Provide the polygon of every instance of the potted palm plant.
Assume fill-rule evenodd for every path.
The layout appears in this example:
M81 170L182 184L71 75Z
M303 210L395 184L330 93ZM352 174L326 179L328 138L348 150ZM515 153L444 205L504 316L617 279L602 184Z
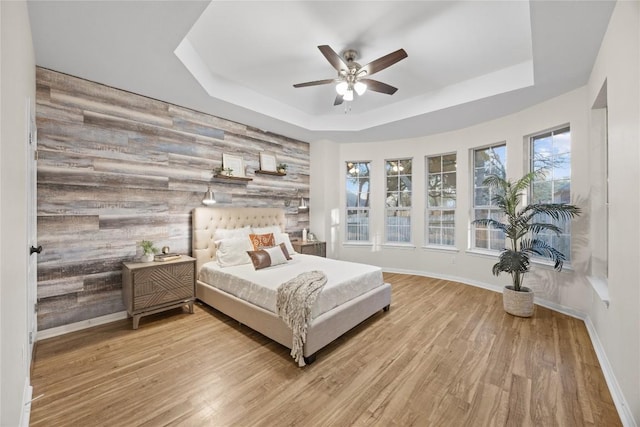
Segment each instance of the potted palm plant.
M150 262L154 260L154 256L158 251L158 250L151 241L147 240L142 240L140 243L140 247L142 248L143 252L141 259L142 262Z
M544 219L559 220L568 220L581 214L580 208L570 204L560 203L532 203L525 206L521 206L524 193L531 185L535 178L544 175L544 170L538 170L527 174L517 180L507 180L500 175L492 174L485 177L484 184L497 190L492 199L493 204L499 208L503 216L502 220L487 218L476 219L473 223L503 231L509 247L502 249L498 261L492 268L493 274L497 276L503 272L510 274L512 279L512 286L506 286L503 292L503 303L505 311L516 316L529 317L533 314L533 290L523 286L524 275L530 271L530 256L539 256L553 261L555 270L561 271L566 256L546 241L538 237L538 233L548 230L559 235L562 231L558 226L550 221L545 223Z

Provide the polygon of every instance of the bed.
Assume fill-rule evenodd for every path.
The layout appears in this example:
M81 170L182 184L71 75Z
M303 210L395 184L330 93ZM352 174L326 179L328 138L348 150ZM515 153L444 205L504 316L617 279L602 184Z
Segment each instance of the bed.
M326 271L327 282L312 309L313 319L309 324L303 349L304 362L308 364L314 362L318 351L348 331L380 310L388 311L391 301L391 286L383 281L380 269L376 267L300 254L291 255L291 262L262 270L252 275L253 266L249 264L220 268L216 260L216 246L213 239L217 231L240 229L244 227L265 228L275 226L284 231L286 222L283 210L275 208L213 208L203 207L193 209L192 225L193 229L192 255L196 260L196 298L199 300L288 348L292 348L292 330L275 313L273 306L274 291L283 280L309 268ZM260 295L260 287L267 289Z

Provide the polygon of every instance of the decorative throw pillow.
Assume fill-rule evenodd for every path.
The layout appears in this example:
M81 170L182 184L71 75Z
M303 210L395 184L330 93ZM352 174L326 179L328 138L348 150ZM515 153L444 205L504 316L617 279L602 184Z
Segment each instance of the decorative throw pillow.
M265 248L259 250L247 251L255 270L257 270L276 265L286 263L288 258L285 253L286 249L283 245Z
M277 233L279 234L274 234L275 242L276 246L282 243L285 245L289 255L295 254L296 253L291 243L288 233Z
M265 247L271 247L276 245L275 241L274 236L271 232L267 234L250 234L249 237L254 250L258 250Z
M221 268L250 263L251 259L247 255L247 250L252 250L251 243L247 237L237 237L235 238L223 239L216 242L217 247L216 256L217 261Z

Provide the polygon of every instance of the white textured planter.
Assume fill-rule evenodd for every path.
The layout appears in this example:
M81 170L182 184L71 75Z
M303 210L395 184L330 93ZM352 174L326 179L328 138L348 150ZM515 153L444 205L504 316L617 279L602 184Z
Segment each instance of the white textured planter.
M517 291L513 290L513 286L506 286L503 290L503 306L505 311L510 314L521 317L530 317L533 315L534 307L534 293L530 288L520 287L521 291Z
M146 254L141 256L141 262L152 262L154 259L154 254Z

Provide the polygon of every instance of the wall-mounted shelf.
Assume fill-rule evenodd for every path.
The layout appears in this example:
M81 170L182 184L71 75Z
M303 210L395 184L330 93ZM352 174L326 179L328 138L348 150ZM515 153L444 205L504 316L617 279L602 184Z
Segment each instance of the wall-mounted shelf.
M285 176L287 175L285 171L285 173L276 172L272 171L258 170L256 170L255 173L258 174L263 174L277 176Z
M212 180L217 182L221 182L239 184L245 184L252 180L252 178L221 175L218 174L214 175Z

